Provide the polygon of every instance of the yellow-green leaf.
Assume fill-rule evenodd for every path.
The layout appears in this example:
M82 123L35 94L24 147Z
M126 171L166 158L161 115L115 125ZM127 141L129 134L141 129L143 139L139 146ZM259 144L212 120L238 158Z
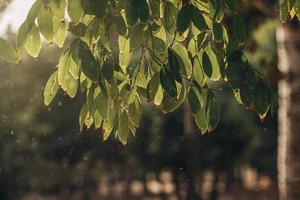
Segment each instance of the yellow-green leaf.
M41 6L41 9L38 15L37 20L39 30L44 37L49 41L51 41L53 38L53 32L54 34L53 27L53 15L51 10L46 3Z
M73 23L75 24L79 23L80 19L84 16L84 11L81 4L81 0L68 0L68 14Z
M34 58L38 57L39 54L42 47L42 45L39 31L36 25L34 24L30 32L28 33L25 45L25 48L28 54L30 55Z
M57 78L57 71L55 71L50 77L47 82L44 90L44 103L47 107L50 104L56 95L57 92L59 88L59 86Z
M127 141L129 133L129 128L128 117L128 113L125 111L123 111L123 112L119 114L119 119L118 117L119 122L117 132L118 137L120 141L123 145L126 145L127 143Z
M66 35L66 29L67 31L66 24L64 21L60 21L56 18L54 18L54 36L53 41L56 43L58 47L62 48L63 47Z

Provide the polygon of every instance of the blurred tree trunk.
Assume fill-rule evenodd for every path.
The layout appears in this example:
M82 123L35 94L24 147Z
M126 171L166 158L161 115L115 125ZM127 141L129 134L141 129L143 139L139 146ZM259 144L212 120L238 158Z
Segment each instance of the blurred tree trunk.
M219 175L217 170L215 170L214 175L212 186L212 190L210 194L210 198L208 199L212 200L216 200L219 199L219 195L217 186L218 186L219 179Z
M278 118L279 126L278 149L278 178L280 198L282 200L300 200L300 122L300 26L298 21L295 20L279 26L277 30L278 58L279 61L278 66L283 78L278 82L279 96L279 105Z
M201 197L197 194L195 184L196 170L195 163L196 165L195 151L194 153L195 149L190 147L195 147L197 144L195 135L194 130L192 118L192 114L187 99L184 103L183 108L183 128L185 140L184 149L185 147L185 158L187 185L187 200L201 200Z
M180 191L180 187L179 176L179 172L177 169L173 171L174 177L175 193L178 200L182 200L181 194Z
M123 174L126 186L125 187L125 194L124 194L126 199L131 199L131 192L132 176L131 167L129 161L127 160L125 160L125 162L123 166Z

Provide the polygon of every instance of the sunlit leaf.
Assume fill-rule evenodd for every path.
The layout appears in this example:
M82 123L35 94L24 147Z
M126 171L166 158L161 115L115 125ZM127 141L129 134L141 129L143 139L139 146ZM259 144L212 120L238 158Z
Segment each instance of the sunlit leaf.
M50 77L47 82L44 90L44 103L47 107L50 104L56 95L57 92L59 88L59 86L57 78L57 71L55 71Z
M58 46L58 47L62 48L63 47L66 35L66 29L67 31L66 24L64 21L59 21L58 19L54 18L54 36L53 40Z
M81 0L68 0L68 14L73 23L75 24L79 23L80 19L84 16L84 11L81 4Z
M188 51L186 49L183 45L179 43L175 43L172 47L175 53L181 61L181 65L182 69L181 69L184 76L185 74L186 78L190 78L192 73L192 66L191 61L188 55Z
M119 114L119 120L118 118L119 122L117 132L118 137L120 141L123 145L126 145L127 143L127 141L129 133L128 115L129 114L125 111L123 111L123 112Z
M79 117L80 131L84 130L83 129L84 123L88 115L88 111L87 104L86 102L82 107L80 112Z
M41 49L42 47L40 35L39 31L36 25L34 24L30 32L28 33L25 45L25 48L28 54L30 55L34 58L38 57Z
M54 34L53 25L53 15L51 10L48 6L47 4L43 4L37 18L37 21L39 30L44 37L49 41L51 41L53 38L53 32Z
M109 108L109 104L108 100L103 91L101 91L98 87L95 91L94 98L95 98L94 102L95 100L96 109L100 114L100 115L104 120L108 119Z
M208 128L208 123L207 121L206 110L204 106L203 108L201 108L199 112L194 116L196 124L201 133L201 134L205 134L207 132Z
M65 20L64 19L65 14L66 2L65 0L49 0L49 5L54 15L55 16L61 21Z

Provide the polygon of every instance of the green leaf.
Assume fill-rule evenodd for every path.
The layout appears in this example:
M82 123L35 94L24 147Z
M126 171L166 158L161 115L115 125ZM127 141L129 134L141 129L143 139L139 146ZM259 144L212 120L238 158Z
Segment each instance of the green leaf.
M224 8L223 1L217 0L210 0L209 3L209 10L210 18L215 21L219 23L223 20L224 16Z
M34 24L30 32L28 33L25 45L25 48L28 54L32 56L33 58L37 58L39 54L42 47L40 35L39 31L36 25Z
M44 103L47 107L50 104L56 95L57 92L59 88L59 86L57 78L57 71L55 71L50 77L47 82L44 90Z
M113 100L118 98L119 96L119 91L117 86L113 81L112 83L108 85L108 95L112 100L113 98Z
M192 10L192 20L193 24L197 27L198 30L202 31L207 30L209 29L207 24L204 18L199 9L192 5L191 4Z
M84 103L84 104L81 109L79 116L80 131L84 130L83 129L84 124L86 119L88 116L88 110L87 103Z
M80 61L78 56L79 54L79 42L77 42L72 44L69 51L70 51L69 64L69 72L75 80L79 79L80 67Z
M223 39L223 27L221 23L213 23L213 30L214 40L217 41L222 41Z
M134 2L135 12L136 12L138 17L141 21L145 23L146 22L149 20L150 16L149 8L148 4L146 0L133 0Z
M144 26L146 25L140 23L133 27L132 32L131 30L130 41L130 48L134 50L135 49L141 46L141 45L146 38L145 38L146 36L147 26Z
M147 89L148 96L151 101L154 101L155 106L156 105L160 105L161 102L163 98L163 93L161 92L160 94L159 89L160 86L161 88L160 81L160 73L158 72L156 72L152 77L148 84ZM155 100L157 97L160 101Z
M20 51L21 47L23 47L25 45L27 38L28 34L30 31L26 22L24 22L19 28L17 35L17 49L19 49Z
M91 80L96 82L97 80L98 82L98 72L97 67L98 69L98 64L93 55L89 47L86 43L81 40L80 39L79 52L79 57L81 61L81 69L84 74Z
M130 39L128 39L122 36L119 36L118 40L119 48L119 64L121 69L124 74L126 74L126 70L131 60L133 54L130 49Z
M178 30L181 33L185 32L188 28L190 24L192 19L193 9L192 5L188 4L183 6L182 6L178 13L176 21L177 32Z
M200 61L199 60L198 56L197 55L194 59L193 70L193 75L198 84L202 86L204 85L206 81L206 77L205 76L203 67Z
M155 36L153 36L151 41L152 43L152 47L155 52L159 52L163 53L165 51L166 47L166 46L165 42L161 39Z
M86 92L86 100L89 113L93 116L95 112L96 108L95 101L94 102L95 98L94 100L95 89L94 87L90 87Z
M220 118L220 106L214 94L210 91L208 91L206 103L206 115L208 127L208 132L210 132L214 130L217 126L219 122Z
M53 25L53 15L51 10L46 3L41 6L41 9L38 15L37 20L39 30L44 37L49 41L51 41L53 38L53 32L54 34Z
M60 58L59 62L57 66L58 70L58 82L60 86L61 86L64 91L68 90L67 89L67 83L65 77L67 73L68 75L68 69L69 65L68 67L69 61L69 52L65 52Z
M172 73L174 78L179 82L181 82L180 71L180 61L175 53L172 49L168 48L168 62L170 70L171 74Z
M142 55L143 51L142 53L142 48L137 48L139 49L135 49L133 53L129 64L126 70L126 72L129 76L129 78L132 78L137 72L138 69L139 71L139 67L137 66L141 65Z
M208 125L206 113L206 108L204 107L202 107L198 113L194 116L197 127L200 129L201 134L205 134L206 133L208 129Z
M240 16L234 16L233 19L233 32L240 44L244 44L246 42L247 38L247 30L243 20Z
M240 99L244 106L248 109L250 109L253 103L254 97L254 89L256 88L246 86L242 86L240 89L239 94L240 92Z
M126 145L127 143L127 141L129 133L129 132L128 115L126 111L122 111L124 112L120 113L119 118L119 122L117 132L118 137L120 141L123 145Z
M124 19L121 15L119 16L113 16L112 19L113 27L119 35L126 36L127 32L127 29L126 24Z
M166 30L170 33L174 33L176 30L176 24L177 14L178 12L174 4L169 1L166 1L164 13L164 22Z
M179 108L183 103L185 99L186 95L186 90L184 86L182 86L178 99L176 99L172 98L167 95L164 95L163 101L161 105L162 110L164 113L168 113L173 111Z
M29 30L27 31L31 30L40 11L40 9L43 3L43 0L37 0L37 2L36 0L30 9L26 18L25 22L27 27L25 27Z
M167 94L171 96L169 97L176 98L177 96L177 91L175 81L171 73L168 69L162 68L162 70L160 72L160 80L162 87Z
M237 4L236 0L224 0L224 1L232 12L237 12L238 7Z
M228 64L227 68L226 69L226 77L233 88L234 89L236 89L240 87L243 81L243 70L245 67L247 63L246 57L245 56L242 51L238 50L231 53L227 56Z
M95 16L100 19L102 19L106 14L106 10L108 6L108 1L106 0L98 1L100 0L90 0L90 8Z
M69 24L69 31L73 33L71 34L73 34L80 37L84 37L86 33L87 28L88 28L85 24L81 23L75 24L71 22Z
M149 1L150 8L151 12L152 15L156 17L160 17L162 15L160 15L162 11L161 10L161 6L160 8L161 4L161 1Z
M95 91L94 96L95 100L96 109L99 113L102 118L102 119L106 120L108 119L109 107L109 102L103 91L100 90L100 88L96 88Z
M81 0L68 0L68 14L72 22L75 24L79 23L80 19L84 16L84 11L81 4Z
M300 19L300 1L299 0L295 0L294 5L294 9L298 18L299 21Z
M245 66L242 70L242 74L241 76L243 80L242 84L240 87L240 94L241 100L246 108L251 108L253 104L254 93L255 87L257 83L257 78L255 74L252 69L246 65Z
M64 77L66 80L66 91L68 95L72 98L74 98L76 95L78 87L78 81L74 78L72 77L70 73L66 73L65 77Z
M265 82L261 80L257 85L255 90L254 97L255 110L259 115L261 119L264 119L267 113L270 108L271 102L271 91L269 87Z
M203 52L202 59L202 64L205 75L209 78L211 78L213 73L213 69L212 64L209 57L206 52Z
M7 62L14 63L19 63L20 61L20 57L18 53L14 47L9 43L5 40L1 38L0 39L0 58Z
M99 110L95 110L95 112L93 116L95 128L97 129L101 128L101 127L103 120L99 112L97 111Z
M113 77L114 73L115 65L112 57L108 57L110 58L107 58L104 62L101 70L102 74L105 78L106 80L111 81Z
M140 101L138 97L137 96L134 98L134 102L129 105L129 117L132 122L133 123L135 127L139 127L143 112L142 106Z
M63 47L66 35L67 28L66 27L66 23L64 21L60 21L56 18L54 18L54 36L53 40L58 46L58 47L62 48Z
M128 0L126 6L125 13L126 11L126 20L128 24L128 25L132 26L133 25L137 22L139 16L138 15L138 14L135 9L135 0Z
M183 74L184 76L185 74L186 78L190 78L192 74L192 66L191 61L189 57L187 49L180 43L174 43L174 45L172 47L173 50L177 56L180 60L181 61L181 65L182 69L181 69Z
M65 20L64 19L65 14L66 2L65 0L49 0L49 5L55 17L56 17L61 21Z
M209 79L213 81L217 81L220 79L221 75L220 71L220 67L217 56L210 46L205 47L205 51L199 52L198 55L200 58L202 53L202 64L204 71L204 72ZM205 55L206 53L206 57Z
M108 115L108 119L106 120L104 120L103 125L103 139L106 140L108 139L113 129L116 124L119 125L116 123L117 115L118 117L117 113L114 108L111 107L109 110Z
M203 106L204 103L200 88L193 84L192 84L189 91L188 96L188 100L191 110L191 111L193 114L197 114Z

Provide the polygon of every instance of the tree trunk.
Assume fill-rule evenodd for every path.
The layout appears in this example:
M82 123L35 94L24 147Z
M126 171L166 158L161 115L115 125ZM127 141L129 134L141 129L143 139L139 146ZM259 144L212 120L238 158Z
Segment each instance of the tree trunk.
M299 22L292 21L290 22L279 26L277 30L278 58L279 61L278 66L283 78L278 82L279 100L278 122L279 124L278 149L278 177L280 200L296 200L300 199L300 123L300 27Z

